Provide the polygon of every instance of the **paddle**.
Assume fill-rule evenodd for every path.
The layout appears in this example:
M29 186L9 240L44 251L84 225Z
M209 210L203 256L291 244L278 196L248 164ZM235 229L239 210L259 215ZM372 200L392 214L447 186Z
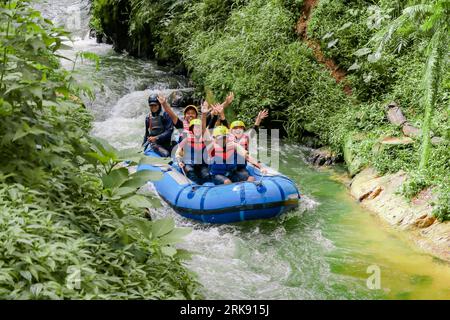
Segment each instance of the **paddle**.
M261 186L262 184L263 179L265 175L263 169L262 171L262 166L259 170L261 178L260 179L256 184L258 185L256 186Z
M146 143L145 141L145 145L144 143L143 148L144 148L142 152L146 152L147 149L150 143L148 140Z
M181 169L183 174L188 181L190 181L190 179L188 178L184 169L184 166L179 166ZM194 184L193 183L189 183L191 184L191 191L196 191L196 188Z

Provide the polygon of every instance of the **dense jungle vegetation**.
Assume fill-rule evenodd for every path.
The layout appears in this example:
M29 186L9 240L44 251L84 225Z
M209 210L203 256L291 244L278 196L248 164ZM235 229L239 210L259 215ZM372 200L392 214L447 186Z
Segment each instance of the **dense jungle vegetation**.
M401 0L390 1L384 0L327 0L313 1L291 0L195 0L191 1L175 0L150 1L146 0L94 0L92 27L109 39L118 51L125 50L135 56L152 58L186 72L195 82L199 95L208 87L221 98L230 90L236 94L233 111L239 118L248 122L263 108L271 109L272 122L285 129L290 138L319 147L327 146L344 158L352 176L366 166L375 167L381 174L403 170L410 175L401 192L411 199L429 186L437 196L434 212L439 219L450 219L450 204L449 89L450 83L448 59L450 0L413 1ZM333 60L348 76L338 85L323 64L318 63L313 51L296 32L296 26L301 15L304 2L316 3L307 22L307 37L319 42L321 51L325 57ZM424 134L416 136L410 143L388 144L380 143L386 137L402 137L402 129L386 120L386 107L391 100L397 102L410 124L421 129ZM351 94L344 93L343 86L351 86ZM438 137L439 143L431 144L431 136Z
M64 41L71 35L55 26L30 7L29 0L1 0L0 8L0 231L0 299L139 299L198 298L198 285L192 274L183 267L182 260L189 254L174 247L189 230L175 227L172 219L150 221L144 217L143 209L156 205L150 196L135 191L149 179L158 179L154 174L144 173L129 174L126 168L116 166L126 158L134 163L145 161L135 150L117 151L105 141L95 140L89 136L92 118L77 96L90 93L89 88L75 80L74 74L62 68L57 50L65 46ZM85 58L96 58L90 54L81 54Z

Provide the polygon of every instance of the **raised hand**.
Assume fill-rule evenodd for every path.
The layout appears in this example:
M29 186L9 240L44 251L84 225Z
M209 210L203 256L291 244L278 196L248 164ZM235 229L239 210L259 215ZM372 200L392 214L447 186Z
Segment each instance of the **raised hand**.
M224 109L224 105L222 104L215 104L213 107L213 112L214 110L215 114L219 115L223 113Z
M167 100L165 96L161 93L158 93L158 94L157 98L161 105L164 106Z
M262 120L268 117L269 115L269 111L267 109L263 109L265 110L260 111L258 116L259 116L261 120Z
M224 107L226 107L230 105L234 99L234 94L233 92L229 92L229 93L226 98L224 103Z
M259 126L262 120L268 117L269 115L269 111L266 109L263 110L259 112L257 117L255 121L255 125Z

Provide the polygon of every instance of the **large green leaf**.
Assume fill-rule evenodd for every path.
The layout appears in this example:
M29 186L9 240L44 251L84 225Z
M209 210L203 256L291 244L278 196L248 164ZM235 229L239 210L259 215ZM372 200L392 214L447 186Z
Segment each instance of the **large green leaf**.
M169 246L164 246L161 248L161 252L165 255L171 257L175 256L177 252L178 251L174 248Z
M113 161L117 161L117 153L118 151L106 140L101 138L95 137L96 138L91 138L93 144L98 150L100 152L105 156L110 157Z
M98 161L103 164L106 164L111 159L108 157L95 152L89 152L85 154L85 155L90 158Z
M161 237L160 240L161 245L169 245L178 243L182 241L184 236L185 236L192 232L192 228L174 228L171 232Z
M151 239L152 231L152 224L149 220L141 218L135 217L129 217L128 219L134 227L136 227L146 238Z
M131 187L138 188L145 184L147 182L151 180L152 181L158 180L162 178L162 174L161 172L145 170L141 170L143 171L138 171L130 176L130 180L126 181L122 186L123 187Z
M128 170L125 168L121 168L113 170L107 175L102 176L102 180L104 188L107 189L115 189L122 185L128 178Z
M120 187L122 188L118 188L114 193L114 196L117 197L122 197L130 194L131 193L136 191L136 188L128 187Z
M120 161L130 161L133 163L139 163L141 159L143 156L140 152L139 154L139 149L133 149L135 148L131 149L127 149L121 150L117 152L117 160Z
M146 197L141 195L133 195L133 196L126 198L123 200L122 201L122 205L125 205L137 208L151 208L153 205L151 201Z
M157 238L167 234L173 230L175 226L174 220L171 218L164 218L166 219L162 219L154 221L153 220L152 231L153 238Z
M22 128L19 128L15 133L13 138L12 140L13 142L22 138L29 134L30 133Z

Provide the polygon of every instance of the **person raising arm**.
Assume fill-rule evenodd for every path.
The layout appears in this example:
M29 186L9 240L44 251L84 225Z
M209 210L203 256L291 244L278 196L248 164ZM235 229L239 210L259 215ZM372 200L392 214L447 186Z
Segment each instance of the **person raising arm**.
M198 111L197 107L193 105L189 105L184 108L183 113L183 119L180 119L173 110L169 103L164 95L160 93L158 96L158 100L162 106L165 112L169 115L172 120L173 124L176 129L184 129L189 132L189 125L191 120L198 118Z

